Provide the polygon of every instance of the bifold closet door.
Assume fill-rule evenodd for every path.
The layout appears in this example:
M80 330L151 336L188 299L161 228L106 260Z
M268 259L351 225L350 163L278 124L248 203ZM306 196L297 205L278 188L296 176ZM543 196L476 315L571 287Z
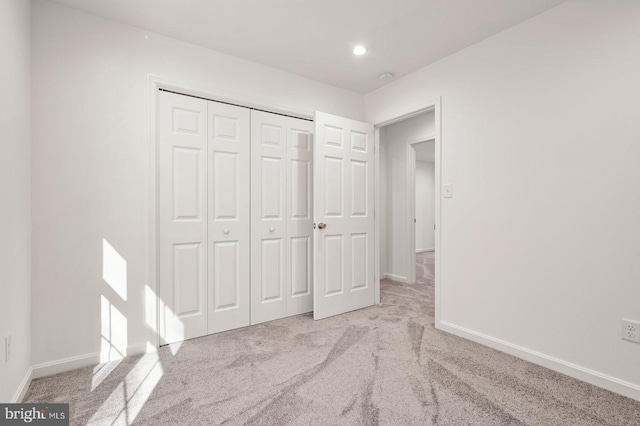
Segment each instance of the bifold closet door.
M159 319L161 343L166 344L208 334L207 315L207 108L207 101L161 91L159 98L158 123L159 198Z
M208 333L215 333L249 325L250 321L250 134L250 109L209 101L208 106L208 252L208 288L209 292Z
M161 343L165 344L249 325L250 321L250 284L249 279L250 175L250 113L248 109L161 91L159 98L158 112L159 200L159 290L160 306L159 315Z
M255 324L311 311L313 306L312 295L312 233L311 184L312 124L304 120L253 110L251 114L251 155L252 159L251 190L252 199L251 262L251 323Z

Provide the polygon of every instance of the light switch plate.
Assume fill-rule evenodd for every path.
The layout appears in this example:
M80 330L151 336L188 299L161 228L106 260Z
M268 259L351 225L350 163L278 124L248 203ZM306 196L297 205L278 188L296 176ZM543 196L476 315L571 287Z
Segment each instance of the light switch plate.
M452 198L453 196L452 190L453 192L452 184L446 184L444 185L443 186L443 197L446 198Z

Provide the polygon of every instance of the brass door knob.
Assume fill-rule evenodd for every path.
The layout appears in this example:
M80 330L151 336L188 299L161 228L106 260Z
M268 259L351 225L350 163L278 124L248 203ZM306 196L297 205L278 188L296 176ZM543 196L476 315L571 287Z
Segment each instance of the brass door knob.
M319 223L318 226L319 229L325 229L327 225L324 223Z

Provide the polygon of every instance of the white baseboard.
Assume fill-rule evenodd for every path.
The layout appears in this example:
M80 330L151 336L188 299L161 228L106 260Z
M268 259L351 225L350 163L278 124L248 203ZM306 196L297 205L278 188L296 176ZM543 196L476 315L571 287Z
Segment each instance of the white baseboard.
M33 377L34 379L52 375L97 364L100 362L100 352L88 354L37 364L33 366Z
M404 283L408 283L408 281L407 277L402 276L388 273L386 273L382 275L384 279L385 278L389 278L388 279Z
M33 376L33 371L32 367L29 367L14 396L11 402L14 403L18 403L22 402L32 380Z
M439 329L469 340L476 342L550 369L591 384L639 401L640 401L640 386L572 363L517 345L471 330L443 321L435 325Z
M100 352L92 353L38 364L33 366L33 379L49 376L55 374L99 364L100 362ZM127 356L137 355L142 353L146 353L147 349L147 344L138 344L136 345L132 345L127 348Z
M429 252L434 252L435 250L435 248L424 248L420 249L416 249L416 254L420 253Z

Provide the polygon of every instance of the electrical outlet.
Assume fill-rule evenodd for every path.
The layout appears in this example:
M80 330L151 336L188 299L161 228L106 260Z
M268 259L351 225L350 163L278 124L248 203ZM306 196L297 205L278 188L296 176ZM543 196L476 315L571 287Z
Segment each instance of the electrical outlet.
M621 335L622 339L632 341L640 344L640 322L635 321L622 318L622 324Z

